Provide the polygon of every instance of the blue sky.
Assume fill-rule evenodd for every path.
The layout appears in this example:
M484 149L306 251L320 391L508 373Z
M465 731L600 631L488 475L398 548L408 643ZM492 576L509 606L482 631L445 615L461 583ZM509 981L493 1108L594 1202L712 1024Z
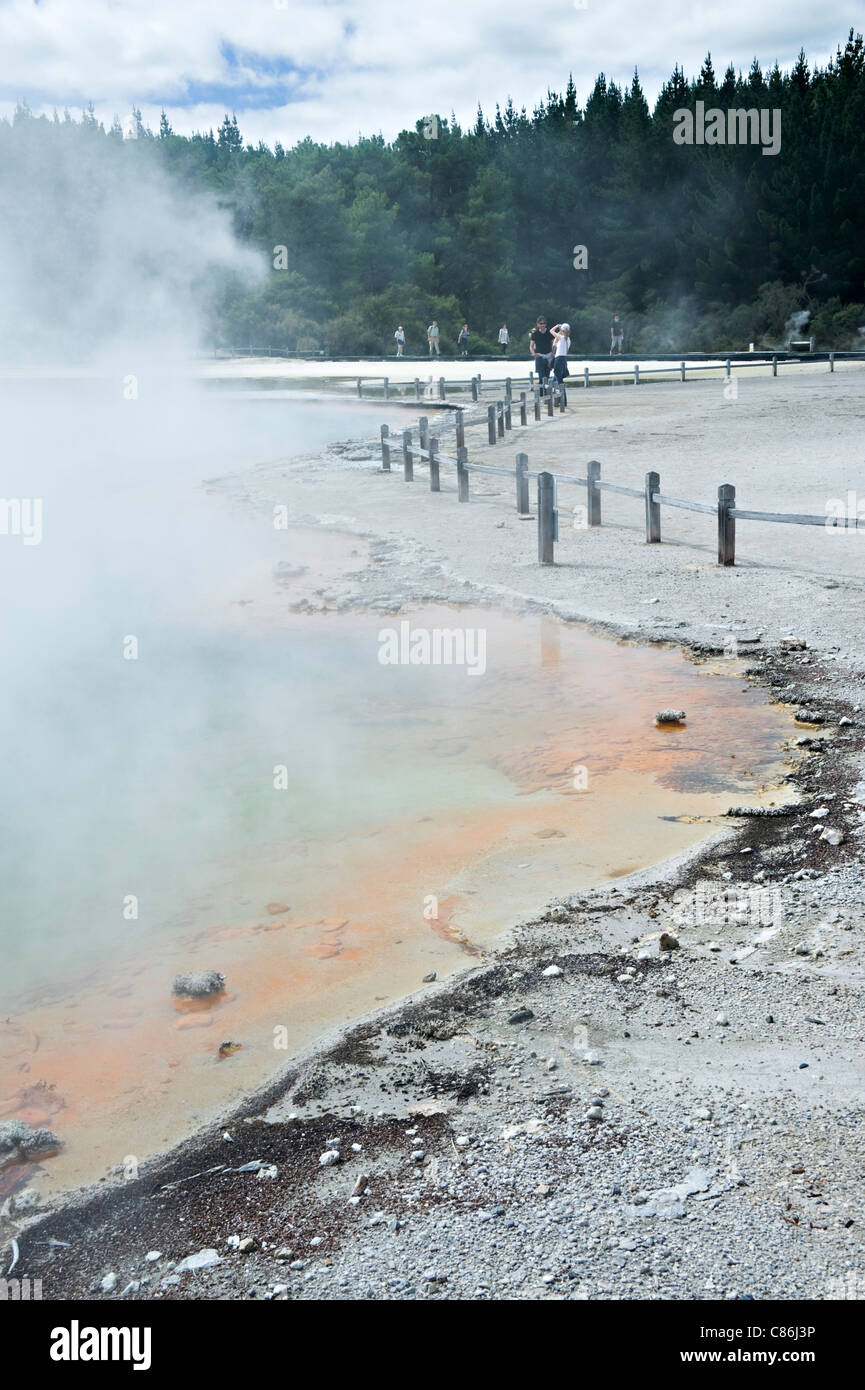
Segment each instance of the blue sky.
M718 72L730 61L746 70L755 55L764 67L791 64L802 46L813 62L824 64L851 27L862 27L863 6L837 0L726 0L686 4L679 0L470 0L250 0L49 0L0 0L0 50L4 55L0 113L9 113L20 98L39 111L68 106L75 112L91 100L101 120L125 119L134 103L155 128L163 105L177 131L217 127L226 111L236 113L244 139L291 144L307 135L324 141L356 139L359 133L392 136L432 110L471 123L479 100L488 112L509 97L530 109L549 89L562 89L571 71L583 101L599 71L621 83L629 82L636 65L650 100L677 61L692 74L710 49Z

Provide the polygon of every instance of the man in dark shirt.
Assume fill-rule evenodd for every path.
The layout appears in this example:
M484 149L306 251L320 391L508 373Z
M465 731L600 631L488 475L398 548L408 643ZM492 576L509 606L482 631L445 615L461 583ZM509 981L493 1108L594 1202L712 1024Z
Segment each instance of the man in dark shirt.
M530 333L530 349L538 376L540 393L543 397L545 390L545 383L550 374L553 348L553 333L549 330L547 320L544 316L538 316L536 327Z
M624 326L618 315L615 315L611 324L611 341L610 356L616 350L620 356L623 348Z

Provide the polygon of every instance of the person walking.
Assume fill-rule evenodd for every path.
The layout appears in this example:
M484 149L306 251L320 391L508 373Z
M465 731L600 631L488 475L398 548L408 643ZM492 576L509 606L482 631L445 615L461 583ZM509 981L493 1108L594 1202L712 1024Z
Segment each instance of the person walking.
M612 319L610 334L611 339L610 356L616 350L620 356L623 349L624 327L617 313Z
M539 392L542 397L545 392L545 384L551 369L553 346L553 333L549 330L546 317L542 315L536 320L536 327L530 332L529 345L539 383Z
M403 327L400 324L394 334L394 338L396 342L396 354L397 358L402 358L405 344L405 335Z
M501 351L503 355L505 354L509 343L509 334L506 322L500 329L498 335L498 340L501 347Z
M440 356L440 348L439 343L440 331L436 320L433 320L427 331L430 356L434 353Z
M458 348L462 356L466 357L468 352L469 336L469 327L465 321L458 336Z

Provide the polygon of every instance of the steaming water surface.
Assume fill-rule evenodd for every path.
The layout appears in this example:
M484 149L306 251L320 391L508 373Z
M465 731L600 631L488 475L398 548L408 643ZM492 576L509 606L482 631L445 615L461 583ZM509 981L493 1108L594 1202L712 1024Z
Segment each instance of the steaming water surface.
M415 988L430 969L443 975L473 961L498 933L554 896L676 853L707 832L690 818L714 815L776 777L787 725L779 711L728 673L706 674L678 655L615 644L541 617L516 618L485 609L427 609L408 614L413 627L484 630L487 670L475 677L459 666L381 665L380 630L408 616L292 612L290 603L365 565L365 545L355 537L294 528L275 532L271 517L233 511L199 480L315 448L327 439L370 433L371 415L357 407L275 402L264 405L169 390L146 381L137 401L118 399L117 381L6 386L10 442L5 493L43 499L42 543L0 535L3 588L3 724L11 733L1 794L3 1023L0 1027L0 1114L52 1125L67 1142L41 1175L43 1185L91 1179L130 1154L142 1157L182 1134L333 1024ZM205 968L224 971L228 993L203 1010L178 1010L169 993L174 973ZM654 710L667 704L688 709L688 729L662 734L652 724ZM219 1062L218 1045L230 1038L243 1049Z

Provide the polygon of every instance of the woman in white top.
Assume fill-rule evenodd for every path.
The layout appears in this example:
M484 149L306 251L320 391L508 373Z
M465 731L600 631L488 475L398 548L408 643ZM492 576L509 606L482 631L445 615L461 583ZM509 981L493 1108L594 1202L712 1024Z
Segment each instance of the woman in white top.
M567 357L570 347L570 326L566 323L553 326L552 332L553 336L553 373L560 384L568 374L568 364Z

